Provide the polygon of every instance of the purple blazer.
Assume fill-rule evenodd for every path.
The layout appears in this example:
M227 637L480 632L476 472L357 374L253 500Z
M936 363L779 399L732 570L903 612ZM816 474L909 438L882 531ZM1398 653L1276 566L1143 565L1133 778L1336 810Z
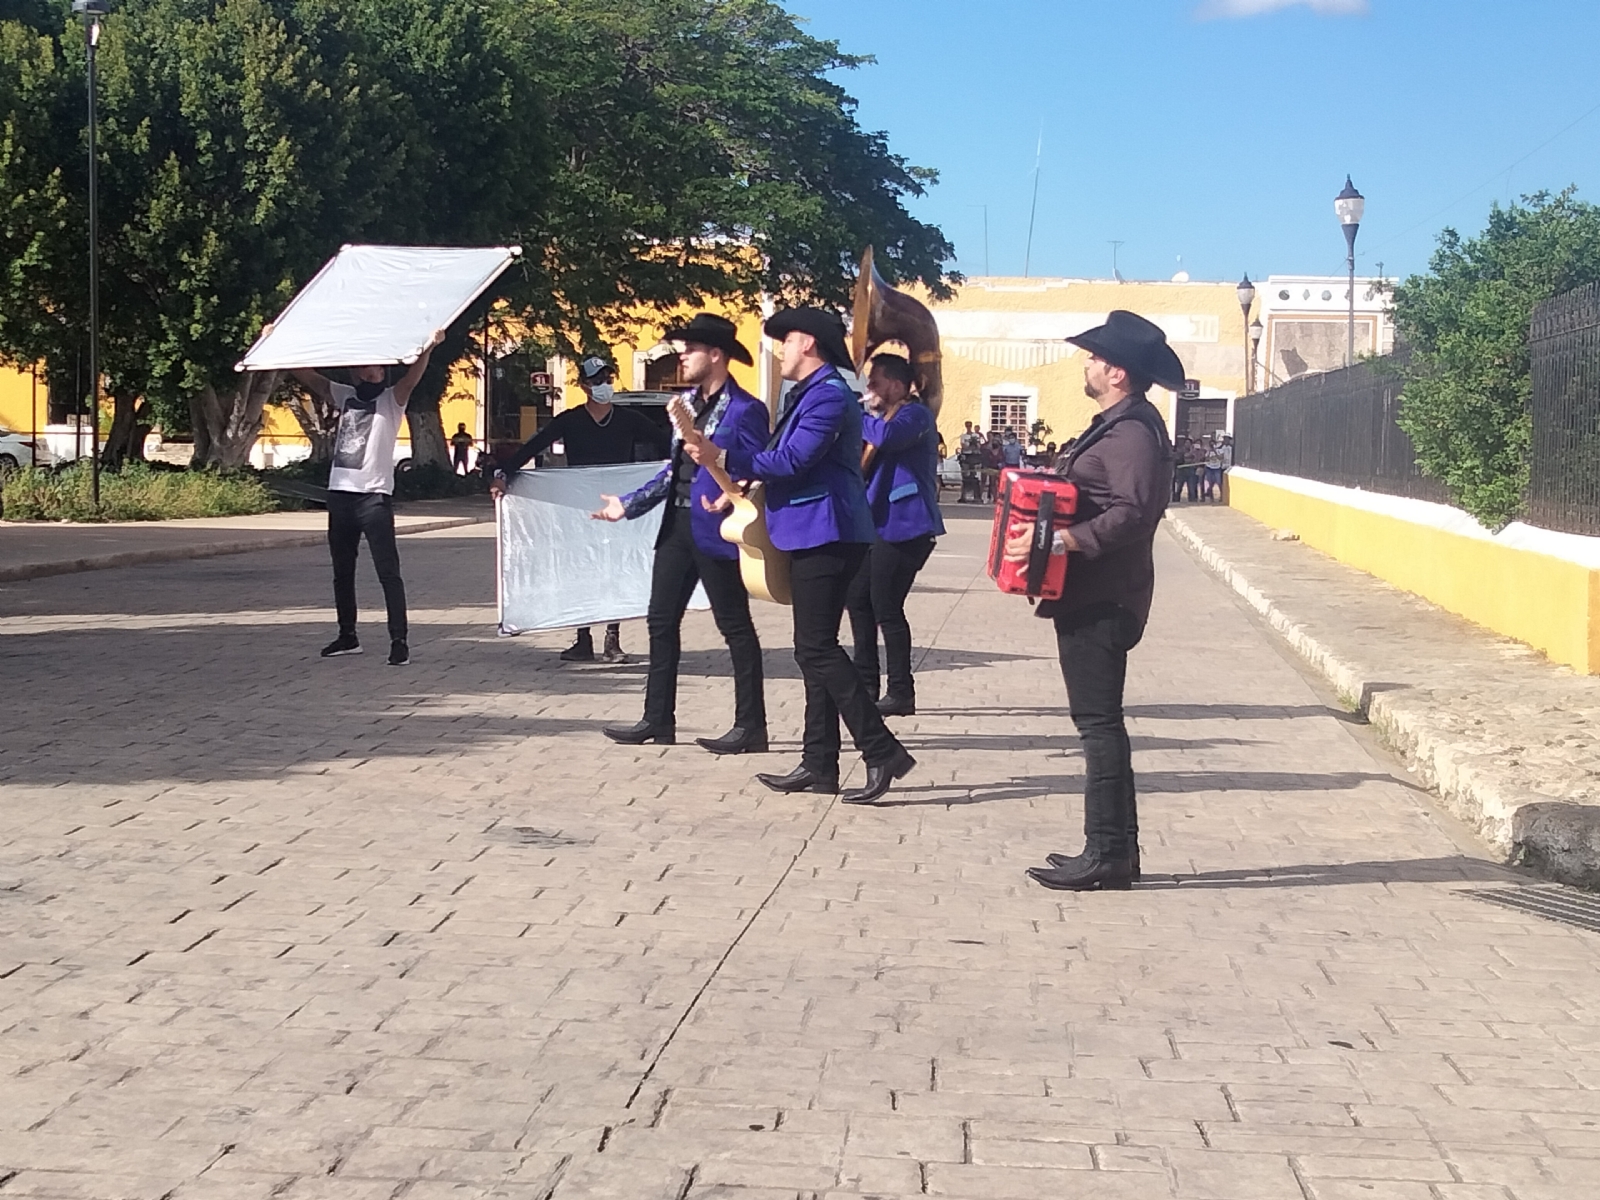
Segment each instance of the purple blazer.
M871 543L876 537L859 466L863 444L860 402L834 367L825 365L793 388L769 449L754 451L741 447L728 449L727 470L736 479L757 479L766 483L767 528L775 546L788 552L837 543Z
M770 435L769 413L764 403L744 390L730 377L717 396L703 426L712 442L730 452L741 447L753 453L765 447ZM737 547L721 538L720 527L727 514L706 512L702 498L716 499L722 492L709 473L697 466L691 483L688 513L695 547L708 556L724 560L738 558ZM673 483L684 457L681 441L675 438L668 462L647 484L621 498L627 519L635 519L665 501L666 506L657 544L663 542L684 511L672 503Z
M885 541L900 542L927 535L943 536L945 528L938 502L938 434L932 413L921 403L907 402L887 421L869 412L863 415L863 431L866 442L879 448L866 483L867 497L878 536Z

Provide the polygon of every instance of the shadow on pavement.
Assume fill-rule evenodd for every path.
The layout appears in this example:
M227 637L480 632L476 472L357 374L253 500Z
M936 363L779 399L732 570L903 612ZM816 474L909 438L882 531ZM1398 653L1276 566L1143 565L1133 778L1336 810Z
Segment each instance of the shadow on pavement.
M1320 886L1377 883L1457 883L1467 881L1494 882L1520 881L1531 877L1524 873L1489 861L1460 856L1406 860L1366 861L1337 864L1303 864L1205 872L1189 875L1146 874L1138 886L1143 890L1210 888L1258 888Z
M1328 791L1355 789L1367 783L1402 784L1390 774L1368 772L1296 773L1224 770L1212 772L1136 772L1139 794ZM1013 778L1003 783L944 784L911 789L919 798L882 800L876 807L928 805L961 805L1029 799L1052 795L1082 795L1085 780L1083 775L1054 775Z

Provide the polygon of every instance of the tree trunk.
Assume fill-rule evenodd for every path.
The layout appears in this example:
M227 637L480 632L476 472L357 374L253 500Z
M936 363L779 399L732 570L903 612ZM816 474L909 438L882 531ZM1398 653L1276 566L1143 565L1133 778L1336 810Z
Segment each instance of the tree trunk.
M222 393L208 383L191 402L191 410L195 417L195 456L193 465L235 469L248 464L251 451L260 432L265 404L276 390L281 377L280 371L245 372L235 377L236 386ZM202 429L205 452L202 458Z
M151 426L147 419L148 406L132 393L114 391L112 395L113 405L113 419L102 449L101 462L104 467L115 471L128 461L143 459L144 438Z
M293 389L284 397L284 403L294 416L311 445L310 460L316 462L331 461L337 438L338 412L313 395L301 393L299 389Z
M417 465L432 464L448 469L451 465L450 451L443 427L440 406L443 395L448 385L452 366L468 350L469 324L458 322L432 354L428 368L412 393L407 406L407 417L411 438L413 463Z
M441 415L437 405L418 407L414 398L408 406L407 419L411 437L413 463L417 465L432 464L450 468L449 446L445 438Z

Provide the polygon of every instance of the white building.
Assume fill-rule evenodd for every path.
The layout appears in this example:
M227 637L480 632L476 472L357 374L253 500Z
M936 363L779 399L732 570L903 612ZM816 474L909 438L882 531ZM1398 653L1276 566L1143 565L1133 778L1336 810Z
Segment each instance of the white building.
M1257 285L1257 315L1264 327L1256 358L1256 389L1261 390L1306 374L1340 368L1346 364L1349 317L1349 282L1346 276L1273 275ZM1381 279L1357 277L1355 284L1355 358L1391 352L1394 344L1394 327L1389 305L1388 283Z

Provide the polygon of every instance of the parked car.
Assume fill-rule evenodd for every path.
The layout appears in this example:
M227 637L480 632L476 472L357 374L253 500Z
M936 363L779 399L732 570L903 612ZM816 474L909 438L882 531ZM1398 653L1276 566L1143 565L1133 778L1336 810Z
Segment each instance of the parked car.
M36 442L21 434L0 426L0 476L7 475L23 466L44 465L49 462L49 454L41 442Z

